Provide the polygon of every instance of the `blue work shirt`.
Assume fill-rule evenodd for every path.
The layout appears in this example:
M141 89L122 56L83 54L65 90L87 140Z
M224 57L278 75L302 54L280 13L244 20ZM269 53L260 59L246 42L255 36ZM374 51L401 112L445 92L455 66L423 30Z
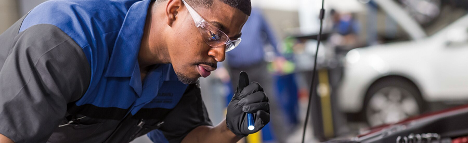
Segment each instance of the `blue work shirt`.
M0 35L0 133L16 142L97 142L109 143L120 142L128 142L153 130L157 129L164 135L151 137L160 141L166 139L170 142L181 142L190 131L199 126L212 126L202 99L199 87L195 84L186 85L179 81L171 64L151 65L145 79L141 79L138 57L148 11L151 4L151 0L49 0L37 6Z
M137 60L150 0L134 1L136 0L116 1L101 1L58 0L54 1L49 1L38 6L30 12L24 20L19 32L39 24L52 24L59 28L73 39L83 50L91 68L91 80L87 90L80 100L76 102L76 106L86 105L90 104L99 107L106 108L113 107L121 109L130 109L130 114L135 115L141 108L162 108L171 109L175 107L182 96L187 86L179 81L173 69L171 64L166 64L156 65L147 75L143 82L141 79L140 68ZM159 96L165 94L171 94L171 96Z

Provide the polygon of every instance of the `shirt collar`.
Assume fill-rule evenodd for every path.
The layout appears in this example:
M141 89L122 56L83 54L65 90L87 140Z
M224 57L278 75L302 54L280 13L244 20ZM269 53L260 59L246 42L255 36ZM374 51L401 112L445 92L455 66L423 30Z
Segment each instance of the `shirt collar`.
M123 23L120 30L115 42L112 54L108 65L107 70L105 75L108 77L129 77L133 75L135 65L137 62L138 54L140 47L142 37L146 19L147 13L148 8L151 0L142 0L134 3L128 10Z
M174 70L172 64L167 64L167 75L166 73L165 81L179 81L177 75Z
M159 89L159 88L162 84L162 82L171 81L178 81L178 78L171 64L168 64L158 65L151 69L147 75L147 76L143 85L142 86L141 75L139 71L139 67L137 63L134 68L134 72L131 77L129 84L132 87L139 97L141 96L145 87L151 87L150 90ZM151 93L155 93L153 92L148 92Z

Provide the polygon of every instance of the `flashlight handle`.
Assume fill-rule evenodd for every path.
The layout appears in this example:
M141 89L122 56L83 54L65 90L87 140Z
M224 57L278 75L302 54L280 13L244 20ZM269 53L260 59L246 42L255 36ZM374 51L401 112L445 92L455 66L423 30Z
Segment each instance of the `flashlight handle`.
M255 129L254 122L256 121L254 121L252 113L247 113L248 127L249 130L254 130Z

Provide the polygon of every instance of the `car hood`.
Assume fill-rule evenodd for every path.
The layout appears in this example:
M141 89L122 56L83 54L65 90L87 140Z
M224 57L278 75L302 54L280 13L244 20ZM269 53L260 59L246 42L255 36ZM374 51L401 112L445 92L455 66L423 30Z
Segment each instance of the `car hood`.
M388 57L391 58L407 58L407 56L413 56L418 53L426 51L431 47L431 43L426 40L417 40L419 41L414 41L402 42L385 44L366 47L358 48L354 50L356 50L363 54L367 54L368 55L372 54L375 55L382 56L382 58Z
M347 64L348 68L369 66L380 73L398 72L409 68L417 66L422 67L427 66L423 64L430 64L427 59L431 60L431 56L437 49L437 45L433 41L426 39L421 39L423 40L396 43L379 45L361 48L354 49L349 52L346 56Z

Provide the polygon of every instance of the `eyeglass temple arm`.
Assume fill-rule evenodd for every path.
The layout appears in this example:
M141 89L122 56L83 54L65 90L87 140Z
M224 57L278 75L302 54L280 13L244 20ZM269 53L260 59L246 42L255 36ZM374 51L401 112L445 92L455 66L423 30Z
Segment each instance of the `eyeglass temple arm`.
M197 27L204 26L203 23L204 19L189 5L183 0L182 1L187 8L192 17L192 18L196 24Z

